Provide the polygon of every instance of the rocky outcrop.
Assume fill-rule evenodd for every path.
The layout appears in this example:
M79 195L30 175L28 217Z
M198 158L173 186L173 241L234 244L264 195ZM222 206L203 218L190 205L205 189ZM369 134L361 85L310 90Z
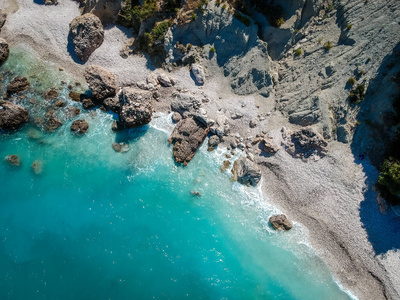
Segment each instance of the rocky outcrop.
M175 79L171 77L164 73L161 73L157 75L157 79L160 84L164 87L170 87L174 85L175 85Z
M109 97L115 96L117 88L116 78L114 74L98 66L93 65L87 67L85 71L84 76L92 93L92 98L98 102L103 100Z
M265 138L261 140L261 144L262 148L263 151L269 154L275 154L280 149L278 145L277 146L275 142L272 141L274 140L267 138Z
M5 162L11 165L16 166L20 166L21 162L19 157L16 155L8 155L4 158L4 162Z
M9 55L9 46L7 42L3 39L0 38L0 64L4 63L7 59Z
M54 117L50 117L45 123L44 125L44 129L49 132L51 132L56 130L60 127L61 127L63 123L61 121Z
M118 113L120 108L120 104L119 99L118 97L109 97L103 101L103 105L104 107L107 111L111 111L115 113Z
M283 135L286 151L291 155L296 158L300 158L305 159L311 158L318 159L325 156L327 152L327 144L321 135L317 133L310 127L291 132L284 129L283 131Z
M196 97L188 93L177 93L173 95L175 96L174 100L172 100L171 105L171 109L172 111L180 113L181 115L185 115L192 114L201 106L201 101Z
M256 186L259 182L261 178L261 171L259 167L254 163L247 158L245 157L241 157L235 161L233 167L231 171L233 173L234 177L234 181L237 181L242 184L250 186Z
M89 58L92 53L103 43L104 37L104 31L103 26L99 18L91 13L88 13L81 16L76 17L69 25L70 30L69 34L69 38L74 47L75 53L80 60L85 61Z
M285 230L283 231L289 230L292 228L292 224L283 213L279 215L275 215L270 217L269 220L270 223L275 230Z
M26 77L16 77L8 84L7 89L7 94L9 95L27 90L30 86L30 84Z
M131 128L147 124L151 121L152 115L152 96L151 92L141 90L127 87L122 89L121 93L119 95L120 106L119 115L119 125L125 128Z
M28 122L28 114L27 110L23 107L12 103L7 101L0 100L0 130L13 130L17 129L24 124Z
M187 165L189 161L193 158L197 150L203 142L209 132L209 128L201 122L194 118L188 116L188 118L181 120L176 126L169 139L170 144L174 143L173 151L173 155L177 163L183 163L183 165Z
M72 133L82 134L86 133L89 127L89 126L86 120L82 119L78 120L75 120L72 124L70 128Z
M202 66L198 64L192 64L191 69L191 71L196 80L196 81L199 85L203 85L205 81L205 75L204 70Z
M0 31L1 33L1 29L4 25L6 21L7 17L7 16L6 12L1 9L0 10Z

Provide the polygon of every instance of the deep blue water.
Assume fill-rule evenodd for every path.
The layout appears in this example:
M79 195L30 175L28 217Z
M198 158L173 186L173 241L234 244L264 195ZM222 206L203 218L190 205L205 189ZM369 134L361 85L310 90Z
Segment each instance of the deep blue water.
M86 135L78 137L71 134L69 128L74 119L64 120L64 125L54 133L42 133L34 138L30 137L33 124L13 134L0 135L0 299L297 299L346 299L350 298L336 284L325 265L307 244L307 231L298 224L289 232L275 232L268 225L267 220L272 213L277 212L268 199L263 199L257 189L245 187L231 181L229 173L221 174L219 167L224 159L223 149L210 153L203 146L186 168L173 162L172 148L167 141L172 126L167 115L156 119L148 126L117 135L111 131L112 115L99 111L82 113L90 126ZM20 51L14 51L7 63L0 68L2 74L11 69L15 75L27 75L36 89L41 92L63 80L73 84L72 78L59 72L55 66L44 65ZM33 115L44 115L41 106L28 104L28 99L44 100L36 93L30 93L26 99L21 100ZM116 141L128 141L132 150L126 153L116 153L110 145ZM22 162L21 167L9 166L1 160L8 154L17 154ZM38 175L32 172L31 165L36 159L43 162L43 173ZM64 86L60 91L60 98L67 99L68 88ZM201 197L193 196L190 191L200 191ZM67 100L69 104L79 108L80 104ZM62 109L56 113L62 118Z

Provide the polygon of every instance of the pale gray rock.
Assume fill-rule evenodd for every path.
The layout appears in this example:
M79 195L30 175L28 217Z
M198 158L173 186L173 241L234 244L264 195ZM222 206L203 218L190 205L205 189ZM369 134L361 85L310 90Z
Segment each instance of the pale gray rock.
M203 142L209 132L209 128L194 118L190 117L180 121L175 127L169 139L170 144L174 143L173 151L173 155L177 163L183 163L183 165L187 165L194 156L197 150Z
M119 117L119 124L124 128L131 128L147 124L151 121L152 115L152 93L150 92L128 87L124 87L119 95L120 106Z
M196 97L190 94L186 93L176 93L175 96L174 100L172 100L171 106L171 110L175 112L179 112L182 116L185 112L189 112L191 114L193 114L201 105L201 101Z
M204 70L202 66L198 64L192 64L191 69L191 71L196 80L199 85L203 85L205 81L205 74Z
M28 122L29 115L27 111L24 107L20 106L7 101L0 100L0 130L16 130L24 124Z
M89 13L76 17L69 25L70 30L69 34L69 38L71 42L74 46L75 53L79 59L83 61L87 61L91 54L99 47L100 47L104 40L104 31L103 26L99 18L93 14Z
M254 163L247 158L245 157L241 157L235 161L233 167L231 171L233 173L234 177L234 181L237 181L242 184L250 186L256 186L259 182L261 178L261 171L257 164Z
M92 65L93 66L88 66L85 70L84 76L92 93L92 98L97 101L101 101L109 97L112 97L116 95L117 86L116 82L116 78L114 74L98 66Z
M275 154L280 149L278 145L271 139L267 138L263 138L261 142L262 142L262 150L269 154Z
M172 119L174 123L178 123L180 120L181 122L182 116L179 112L174 112L172 115Z
M317 133L310 127L302 129L293 132L287 131L283 131L283 136L285 140L285 147L287 152L295 158L299 158L306 159L311 157L316 158L324 157L327 152L327 144L321 135Z
M157 77L158 82L164 87L170 87L174 85L175 85L175 80L167 75L166 73L159 73Z

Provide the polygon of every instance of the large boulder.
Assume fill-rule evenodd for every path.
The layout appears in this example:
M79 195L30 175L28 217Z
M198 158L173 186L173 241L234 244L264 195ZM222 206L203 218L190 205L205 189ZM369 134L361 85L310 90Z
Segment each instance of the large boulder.
M275 230L285 230L283 231L289 230L292 228L292 224L283 213L279 215L270 216L269 221Z
M122 89L121 93L119 95L120 100L119 121L119 125L125 128L131 128L147 124L151 121L152 115L152 96L151 92L145 91L138 89L126 87Z
M115 113L118 113L120 108L120 103L118 97L109 97L103 101L103 105L104 107L107 111L111 111Z
M189 161L193 158L197 150L200 146L206 137L209 131L209 129L205 124L194 118L190 117L180 121L176 126L169 139L169 144L175 143L173 149L173 154L176 162L181 163L187 165Z
M26 77L16 77L8 84L7 89L7 94L10 95L14 93L18 93L27 90L30 86L30 84Z
M70 130L71 128L71 132L79 134L83 134L86 133L89 127L89 126L86 120L82 119L78 120L75 120L72 124Z
M93 65L87 67L85 71L84 76L92 93L92 97L97 101L101 101L109 97L115 96L117 88L116 78L114 74L98 66Z
M319 133L315 132L311 127L307 127L293 132L287 130L283 130L283 137L285 141L285 147L287 152L291 155L296 158L301 158L305 160L309 158L319 159L325 156L327 152L327 143Z
M204 70L202 66L198 64L192 64L191 69L192 73L196 80L196 81L199 85L203 85L205 81L205 75Z
M83 61L87 61L90 55L103 43L104 37L104 31L103 26L99 18L93 14L88 13L81 16L76 17L69 25L70 30L69 34L69 38L71 42L74 46L74 50L78 58Z
M261 171L259 167L254 163L247 158L245 157L241 157L235 161L233 167L231 171L233 173L234 177L234 181L237 181L242 184L250 186L256 186L259 182L261 178Z
M25 123L27 123L29 118L27 110L23 107L12 103L7 101L0 100L0 130L14 130L18 128Z
M0 38L0 64L4 63L7 59L9 55L9 46L7 42L3 39Z

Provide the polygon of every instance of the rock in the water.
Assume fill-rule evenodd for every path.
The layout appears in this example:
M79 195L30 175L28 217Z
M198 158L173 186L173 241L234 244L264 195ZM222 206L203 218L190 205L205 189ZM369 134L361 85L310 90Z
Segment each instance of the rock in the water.
M1 8L0 10L0 32L1 30L1 29L4 25L6 21L7 15Z
M43 94L43 97L47 100L53 100L57 99L59 95L58 93L55 89L51 89L47 91Z
M310 157L318 158L326 156L327 150L327 144L321 135L317 133L310 127L308 128L301 129L294 132L286 131L283 132L283 137L285 140L285 146L288 153L294 157L306 159Z
M0 39L0 64L4 63L7 59L9 55L9 46L7 42L3 39Z
M73 122L70 129L71 129L71 132L82 134L86 133L89 127L88 123L84 119L80 119Z
M120 103L118 97L109 97L103 101L103 105L106 110L111 111L115 113L118 113L120 108Z
M42 138L43 136L43 134L38 130L34 128L29 128L27 132L27 134L30 139L37 140Z
M79 114L80 113L80 109L76 107L72 106L68 106L67 108L66 106L65 114L67 118L70 118Z
M89 110L87 109L91 109L97 106L97 103L93 100L95 99L89 98L85 99L84 99L82 103L83 108Z
M74 100L72 101L81 102L83 100L81 94L74 91L71 91L69 94L70 99Z
M123 152L121 153L127 152L131 149L130 148L128 144L124 143L120 142L122 143L113 143L112 145L113 149L117 152Z
M58 5L58 0L43 0L43 3L46 5Z
M85 71L84 76L92 93L92 98L98 101L101 101L109 97L112 97L116 95L117 86L116 82L116 78L114 74L98 66L94 65L87 67Z
M66 105L66 103L64 101L60 100L59 100L55 103L55 107L61 108L59 107L65 107Z
M265 138L263 139L262 140L262 150L266 152L267 153L271 154L275 154L280 149L279 146L270 139L269 138Z
M20 166L21 162L19 157L16 155L8 155L4 158L4 162L8 163L14 166Z
M241 157L235 161L233 167L231 171L233 173L234 177L234 181L237 181L245 185L247 185L256 186L259 182L261 178L261 171L258 166L247 158L245 157Z
M231 164L232 163L228 160L226 160L222 163L224 164L221 166L221 172L225 172L229 167Z
M47 131L55 131L57 129L61 126L62 126L62 122L56 118L52 117L45 122L44 129Z
M36 160L32 163L31 167L34 173L37 174L41 174L43 170L43 164L40 160Z
M12 103L7 101L0 100L0 130L14 130L19 128L23 124L28 122L28 118L29 116L27 110L23 107Z
M190 117L180 121L176 126L169 139L169 143L175 143L173 149L173 154L176 162L180 163L182 162L185 166L193 158L197 150L200 146L206 137L210 129L196 119Z
M275 230L289 230L292 228L292 224L287 218L284 214L280 214L282 215L275 215L270 217L269 220L269 221Z
M69 25L70 30L69 35L70 40L74 46L74 50L78 58L83 61L87 61L90 55L103 43L104 37L104 31L103 26L99 18L93 14L87 12L86 14L76 17Z
M131 128L147 124L151 121L152 115L152 97L151 92L141 90L127 87L122 89L119 100L121 104L119 114L119 123L122 127L127 128Z
M197 196L197 197L201 196L201 193L197 191L192 191L190 192L193 196Z
M175 80L164 73L160 73L159 75L158 73L157 79L160 84L165 87L170 87L174 85L175 84Z
M192 73L196 80L199 85L203 85L205 81L205 75L204 70L202 66L198 64L192 64L191 69Z
M114 120L111 128L112 130L112 131L116 132L120 131L124 129L123 126L119 125L121 124L115 120Z
M27 90L30 86L30 84L26 77L16 77L8 84L7 89L7 94L10 95L14 93L18 93Z
M182 115L180 113L176 112L175 111L172 115L172 119L174 123L178 123L182 118Z
M215 147L213 148L217 147L220 142L220 138L216 135L212 135L209 139L208 142L208 146L211 147Z

